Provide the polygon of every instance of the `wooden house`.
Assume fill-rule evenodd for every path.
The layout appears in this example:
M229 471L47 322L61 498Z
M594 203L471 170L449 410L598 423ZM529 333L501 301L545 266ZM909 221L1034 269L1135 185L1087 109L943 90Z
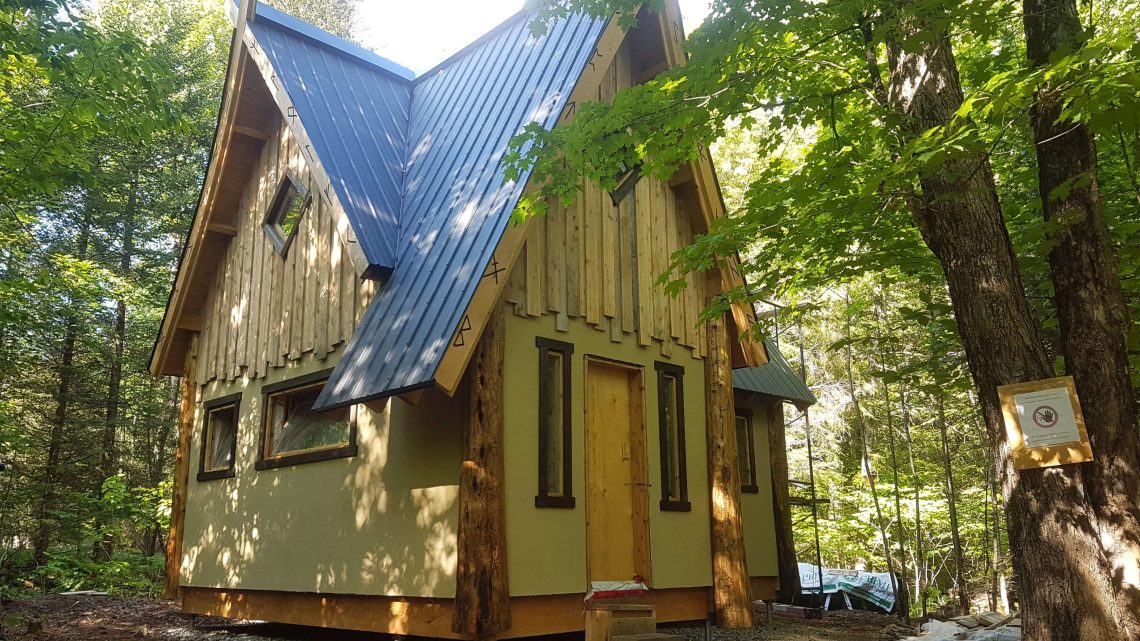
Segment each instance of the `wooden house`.
M662 13L642 12L628 33L616 21L573 16L535 37L521 13L420 76L265 5L244 1L232 11L235 31L217 133L201 196L153 355L152 372L184 377L166 591L189 612L312 625L453 638L525 636L584 629L589 619L582 597L594 582L640 579L649 589L637 602L664 620L704 619L711 613L722 626L749 625L753 599L771 597L776 585L766 430L770 420L782 428L779 386L740 399L753 405L749 422L736 420L731 368L770 368L764 344L743 338L755 319L747 304L702 325L696 321L707 296L740 283L734 266L690 278L683 296L671 298L653 285L672 253L724 212L707 154L668 181L645 178L622 200L589 185L574 204L517 226L508 221L527 180L506 181L501 161L508 141L529 122L552 128L572 119L577 103L601 99L683 61L679 12L671 1Z

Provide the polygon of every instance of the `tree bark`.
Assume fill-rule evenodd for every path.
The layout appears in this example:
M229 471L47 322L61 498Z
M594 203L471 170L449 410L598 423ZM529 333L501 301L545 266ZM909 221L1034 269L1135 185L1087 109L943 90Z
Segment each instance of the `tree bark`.
M960 614L965 615L970 613L970 598L969 591L964 574L964 561L957 509L957 493L954 481L950 451L948 442L944 395L939 394L938 407L940 438L944 462L945 488L947 499L953 551L955 560L955 581L957 585Z
M799 573L794 540L790 503L790 494L785 425L785 420L782 403L769 406L769 419L768 440L770 459L770 470L773 504L777 565L779 577L778 600L783 603L793 603L793 599L800 594Z
M914 598L919 599L921 606L920 611L922 619L927 617L927 604L923 588L926 570L925 553L922 536L921 492L922 484L917 471L914 452L914 445L910 428L910 415L906 388L900 390L901 410L901 417L907 448L909 465L914 485L915 533L915 585Z
M1060 119L1063 103L1057 88L1048 83L1038 91L1031 115L1038 165L1039 191L1052 249L1049 255L1066 372L1073 376L1096 461L1081 468L1081 480L1104 557L1095 569L1110 586L1097 604L1108 609L1122 638L1140 638L1140 504L1140 454L1138 450L1136 400L1130 377L1127 343L1128 311L1107 226L1100 207L1095 140L1085 124ZM1035 67L1046 66L1053 56L1071 54L1082 47L1085 37L1074 0L1025 0L1023 14L1029 63Z
M506 631L512 626L506 555L503 440L504 428L504 395L503 366L505 350L505 320L502 305L496 305L468 367L469 387L468 413L464 435L464 459L460 473L455 607L451 629L457 633L485 637Z
M982 153L967 151L947 159L936 170L920 175L921 192L915 198L914 216L923 238L943 267L960 335L979 396L983 416L1003 474L1010 544L1022 598L1025 641L1130 638L1112 614L1116 606L1095 514L1086 498L1076 464L1018 472L1012 469L997 392L998 385L1048 378L1054 374L1030 313L1018 267L1001 212L989 163ZM950 122L964 98L946 27L946 15L922 16L917 4L902 4L896 32L888 40L891 105L908 140Z
M179 407L178 440L174 463L170 523L166 545L166 551L162 597L168 599L174 599L178 597L180 583L185 511L190 463L189 459L197 400L197 387L195 375L197 365L198 340L195 336L191 342L189 358L181 381L181 394Z
M711 543L712 547L714 615L717 627L729 629L751 628L752 624L752 604L745 552L741 512L740 481L734 420L735 415L727 328L725 317L711 319L706 323L707 347L705 396L706 400L706 436L709 482L711 494Z

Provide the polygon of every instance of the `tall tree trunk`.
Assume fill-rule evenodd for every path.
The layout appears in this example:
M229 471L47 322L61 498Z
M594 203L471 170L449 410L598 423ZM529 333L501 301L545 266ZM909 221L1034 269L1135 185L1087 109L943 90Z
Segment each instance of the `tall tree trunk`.
M1140 638L1140 503L1140 452L1138 448L1136 400L1130 377L1127 346L1128 312L1108 229L1100 207L1095 140L1085 124L1060 119L1064 101L1056 87L1048 83L1039 90L1031 113L1038 167L1040 197L1052 247L1049 257L1066 371L1074 377L1096 462L1082 467L1080 479L1102 550L1094 569L1102 586L1097 605L1107 609L1121 638ZM1082 48L1085 38L1075 0L1025 0L1023 13L1028 57L1032 67L1046 66L1054 56L1067 55Z
M941 444L944 462L945 488L947 499L953 551L955 562L955 581L957 585L960 614L968 614L970 610L970 596L964 573L964 561L957 509L957 492L955 486L952 468L952 463L948 441L945 411L945 396L940 393L938 399L938 410Z
M783 404L769 406L768 438L774 521L776 554L779 579L778 598L781 603L791 603L800 592L799 572L793 534L793 525L791 516L789 478Z
M884 379L882 383L886 413L886 418L892 474L893 493L899 552L899 568L900 578L898 585L904 589L908 581L906 566L907 553L901 506L901 497L895 429L893 417L892 400L888 383ZM888 363L883 340L893 340L893 335L885 311L882 298L877 296L876 311L881 328L879 338L881 369L885 371L897 371L897 359L892 345L892 362ZM910 622L909 603L899 603L899 614L905 621Z
M47 452L36 516L36 528L32 538L33 558L37 564L44 564L51 543L52 532L55 522L48 514L54 509L58 497L59 467L61 462L64 439L68 424L73 381L75 374L74 364L80 324L81 303L73 291L68 297L64 333L59 360L56 369L58 380L55 396L55 407L50 424ZM75 257L79 260L86 260L89 248L94 194L87 193L83 216L78 234Z
M1002 216L989 163L982 153L968 151L947 159L936 170L920 175L921 193L917 195L913 214L923 238L943 267L958 328L976 386L989 437L996 450L1004 480L1010 545L1020 586L1025 641L1049 641L1065 639L1122 639L1130 636L1113 615L1116 601L1108 575L1088 568L1106 569L1108 565L1093 511L1085 494L1078 466L1072 465L1018 472L1012 469L997 392L998 385L1048 378L1054 374L1030 313L1015 257ZM964 98L948 35L946 15L928 6L906 2L887 47L891 73L890 103L909 139L950 122ZM938 12L932 16L919 15L923 10Z
M116 436L120 412L120 401L125 341L127 307L125 296L120 296L116 302L116 314L112 340L113 352L110 360L105 415L102 438L99 470L101 479L98 496L103 497L102 487L105 482L116 474ZM136 175L131 182L127 206L122 222L123 227L118 272L121 279L126 280L129 276L134 250L135 217L138 200L138 183ZM114 550L114 538L111 532L106 531L107 519L101 508L98 513L96 531L102 535L93 546L92 560L110 560Z
M904 387L900 392L901 406L901 417L907 449L909 465L914 485L915 535L916 554L915 559L915 583L914 598L919 599L921 605L920 612L922 619L927 617L927 603L923 589L923 584L926 572L926 564L922 530L921 496L922 484L917 471L914 452L914 444L910 429L910 416L907 393Z

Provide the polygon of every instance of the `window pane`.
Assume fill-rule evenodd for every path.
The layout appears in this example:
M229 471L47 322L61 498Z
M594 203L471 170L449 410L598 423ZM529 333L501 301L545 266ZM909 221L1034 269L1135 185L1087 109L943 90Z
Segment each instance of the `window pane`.
M542 489L545 496L565 496L563 474L564 402L563 353L549 350L541 350L540 410L541 414L540 419L540 464L545 474L545 485Z
M233 445L236 438L236 406L229 405L211 410L208 417L209 423L207 431L206 471L213 471L229 469L233 461Z
M320 413L313 411L312 407L321 389L320 384L305 389L271 396L271 435L268 455L272 456L289 452L322 448L348 444L350 435L350 408L344 408Z
M677 426L677 377L667 374L662 377L663 385L661 392L663 396L662 409L662 427L665 431L666 450L662 452L662 462L666 484L664 491L665 498L669 500L680 500L679 436Z
M282 234L283 238L287 238L293 233L300 218L303 210L304 199L291 187L285 201L276 216L275 224Z
M742 485L755 485L755 475L752 466L752 458L750 454L749 446L748 421L747 417L737 415L735 418L739 465L739 471Z

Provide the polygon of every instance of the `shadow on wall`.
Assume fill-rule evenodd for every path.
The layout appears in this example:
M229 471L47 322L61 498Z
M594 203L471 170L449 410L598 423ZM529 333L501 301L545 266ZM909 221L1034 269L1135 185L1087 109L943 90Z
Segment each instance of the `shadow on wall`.
M358 454L354 457L255 471L263 400L257 385L245 386L234 478L200 482L194 481L201 433L195 434L185 530L182 585L198 587L371 595L450 597L454 595L458 509L458 474L460 466L464 392L450 398L437 390L426 391L417 406L391 399L374 412L360 408L358 424ZM213 397L233 392L220 389Z

